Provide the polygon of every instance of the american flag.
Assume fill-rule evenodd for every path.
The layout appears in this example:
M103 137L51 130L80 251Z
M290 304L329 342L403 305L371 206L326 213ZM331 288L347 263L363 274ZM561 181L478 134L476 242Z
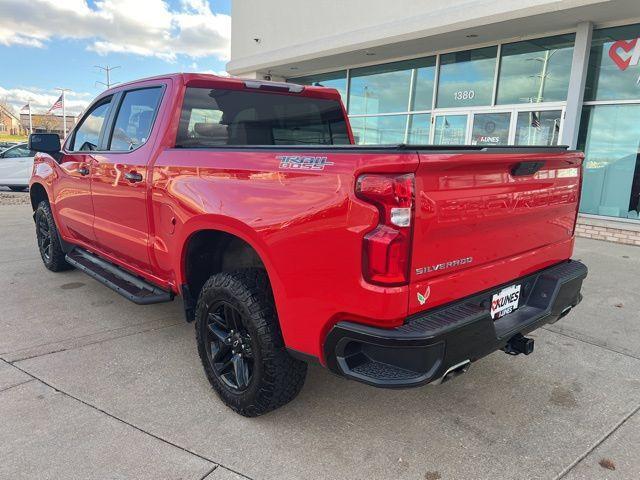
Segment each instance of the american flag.
M26 110L30 110L30 104L28 103L26 104L22 107L20 111L22 112L22 111Z
M63 96L62 94L61 94L57 101L56 101L48 111L47 114L51 113L54 110L62 108Z
M530 125L535 128L540 128L541 126L540 120L536 113L534 112L530 112L530 119L531 117Z

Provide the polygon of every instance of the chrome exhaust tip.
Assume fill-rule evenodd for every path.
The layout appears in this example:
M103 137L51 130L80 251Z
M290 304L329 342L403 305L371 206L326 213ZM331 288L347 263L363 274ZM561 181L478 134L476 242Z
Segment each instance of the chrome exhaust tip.
M469 368L471 364L470 360L467 359L459 363L448 368L443 376L430 383L438 386L439 385L448 381L466 372Z

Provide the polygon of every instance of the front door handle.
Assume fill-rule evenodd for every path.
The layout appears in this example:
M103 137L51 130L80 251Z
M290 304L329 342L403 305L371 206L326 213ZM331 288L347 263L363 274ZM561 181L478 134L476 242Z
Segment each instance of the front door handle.
M77 168L77 171L80 175L85 176L89 174L90 172L89 168L85 166L84 166Z
M132 183L140 182L143 180L143 176L139 173L134 171L133 172L129 172L124 175L125 179Z

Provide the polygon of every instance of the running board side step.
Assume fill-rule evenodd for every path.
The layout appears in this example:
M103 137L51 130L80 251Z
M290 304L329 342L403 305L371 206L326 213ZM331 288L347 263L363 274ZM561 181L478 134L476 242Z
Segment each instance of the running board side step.
M66 255L66 261L70 264L134 303L144 305L173 301L174 294L148 282L101 258L85 250L76 247Z

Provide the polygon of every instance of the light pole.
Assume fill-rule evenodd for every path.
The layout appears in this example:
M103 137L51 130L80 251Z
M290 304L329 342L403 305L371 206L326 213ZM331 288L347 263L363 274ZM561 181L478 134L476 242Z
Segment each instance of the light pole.
M110 78L110 72L116 69L121 67L119 66L110 67L109 65L103 66L99 65L95 65L95 68L97 68L105 72L106 76L106 83L104 82L96 81L97 84L105 85L104 86L108 89L113 85L120 82L117 82L111 83Z
M528 58L527 61L536 61L542 63L541 73L529 76L532 78L540 78L540 83L538 89L537 96L535 99L535 103L539 103L543 101L544 95L544 91L546 80L550 74L548 68L551 57L559 51L557 50L545 50L543 57ZM537 144L538 130L536 129L528 139L528 144ZM538 120L540 123L541 119L539 116Z
M33 132L32 113L31 108L31 101L30 99L28 103L29 117L29 134L31 135Z

